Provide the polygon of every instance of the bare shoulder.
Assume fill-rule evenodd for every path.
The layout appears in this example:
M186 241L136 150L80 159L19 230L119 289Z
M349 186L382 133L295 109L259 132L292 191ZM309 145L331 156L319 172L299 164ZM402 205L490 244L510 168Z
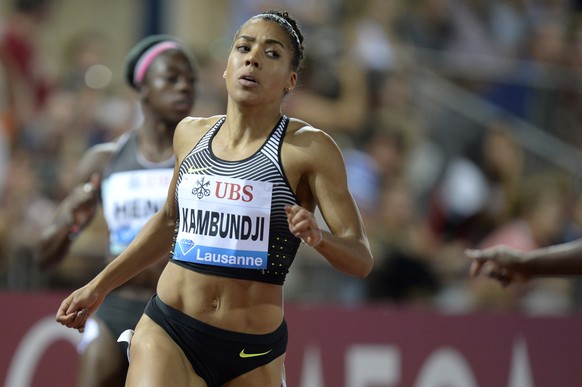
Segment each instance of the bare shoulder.
M116 142L107 142L103 143L94 145L87 150L84 157L94 158L98 158L109 157L113 154L116 148L117 144Z
M293 179L293 172L295 172L295 179L299 182L299 175L315 173L324 173L329 176L336 176L335 174L343 170L344 163L340 148L331 136L323 130L315 127L301 120L295 119L291 119L288 126L284 141L281 155L284 167L286 170L290 179Z
M82 181L88 181L93 174L102 175L112 156L115 151L117 144L116 142L108 142L95 145L89 148L83 155L77 166L77 180Z
M113 140L109 142L101 143L94 145L87 150L83 157L83 158L102 165L104 168L109 161L111 157L117 150L121 146L126 142L131 135L131 132L125 132Z
M190 116L183 119L177 126L174 136L174 147L175 151L178 156L183 155L184 152L189 152L194 145L198 142L207 131L211 129L222 116L218 114L217 116L205 117L194 117Z
M212 127L219 119L223 117L222 115L215 115L217 116L205 117L197 117L189 116L184 118L178 125L176 130L181 132L186 131L190 134L200 131L204 133Z
M315 152L311 156L323 156L320 152L326 153L329 152L337 152L339 148L331 136L323 130L312 126L306 122L295 118L291 118L288 127L285 142L293 147L298 147L310 153Z

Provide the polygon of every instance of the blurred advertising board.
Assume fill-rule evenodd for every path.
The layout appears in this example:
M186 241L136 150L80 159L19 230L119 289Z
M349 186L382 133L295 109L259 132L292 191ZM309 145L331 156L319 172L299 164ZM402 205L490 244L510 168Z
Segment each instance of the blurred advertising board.
M288 387L488 387L492 386L515 387L574 387L582 384L582 316L536 317L513 314L492 314L478 313L449 315L427 310L381 305L355 307L315 304L286 304L286 315L290 333L286 364ZM76 344L81 336L76 331L62 327L54 321L54 315L65 295L61 293L0 293L0 309L3 315L0 321L0 379L5 387L75 387L77 363Z

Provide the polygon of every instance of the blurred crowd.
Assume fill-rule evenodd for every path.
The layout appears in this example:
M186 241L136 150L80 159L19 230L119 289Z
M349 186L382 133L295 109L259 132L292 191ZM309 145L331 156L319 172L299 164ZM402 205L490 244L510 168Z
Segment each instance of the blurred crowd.
M582 287L577 279L542 279L504 289L490 279L470 279L464 249L502 243L523 251L582 237L582 188L579 172L556 162L564 157L576 160L582 150L582 15L580 2L566 0L290 0L284 1L232 0L231 19L244 19L262 9L284 8L297 17L306 38L306 60L297 89L285 100L284 111L330 133L343 150L350 188L361 211L374 252L376 266L367 280L352 279L335 271L311 249L302 247L288 278L287 296L290 300L353 303L386 303L435 308L448 312L483 310L520 311L533 314L558 314L582 311ZM90 145L111 140L135 126L140 117L128 88L112 86L107 59L107 40L93 33L77 36L63 48L61 71L57 74L46 73L36 47L46 14L45 1L19 0L13 12L0 21L0 287L7 289L61 289L81 285L100 269L105 245L104 224L94 224L76 241L70 254L59 267L43 273L34 261L37 238L69 186L77 160ZM202 74L195 115L222 114L226 101L221 77L225 64L206 52L197 52Z

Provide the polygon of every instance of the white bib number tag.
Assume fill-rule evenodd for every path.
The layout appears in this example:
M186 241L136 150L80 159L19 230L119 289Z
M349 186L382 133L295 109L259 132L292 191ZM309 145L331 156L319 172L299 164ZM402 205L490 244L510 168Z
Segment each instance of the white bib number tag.
M178 186L179 210L179 227L174 250L174 259L201 264L239 268L266 269L272 193L272 183L228 178L217 176L196 175L186 174Z

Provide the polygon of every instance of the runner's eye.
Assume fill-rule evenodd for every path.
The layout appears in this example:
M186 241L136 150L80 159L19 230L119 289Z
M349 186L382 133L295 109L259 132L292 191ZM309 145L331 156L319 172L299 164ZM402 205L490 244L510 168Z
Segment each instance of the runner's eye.
M279 58L280 56L280 54L275 50L267 50L266 52L267 56L275 58Z

